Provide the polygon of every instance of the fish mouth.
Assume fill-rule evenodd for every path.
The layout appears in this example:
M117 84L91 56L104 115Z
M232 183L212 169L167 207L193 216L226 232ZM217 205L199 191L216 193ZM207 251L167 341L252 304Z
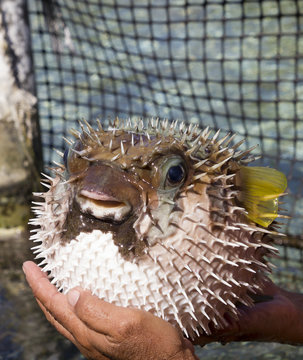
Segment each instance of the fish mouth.
M128 217L132 210L131 204L127 201L122 201L104 192L99 192L82 189L78 194L76 198L82 212L92 215L96 218L102 220L112 220L116 222L120 222L125 220Z

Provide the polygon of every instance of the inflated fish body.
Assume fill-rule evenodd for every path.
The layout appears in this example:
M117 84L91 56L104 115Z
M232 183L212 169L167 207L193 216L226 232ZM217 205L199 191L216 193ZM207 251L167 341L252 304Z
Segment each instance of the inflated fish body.
M100 124L96 130L89 125L82 126L82 132L72 131L77 140L70 141L70 147L64 155L64 164L55 169L56 178L49 178L48 191L37 195L43 198L44 202L36 203L37 217L31 222L39 227L31 239L41 243L34 248L38 258L43 258L44 271L48 271L57 287L65 292L76 286L80 286L91 291L99 297L117 305L139 307L163 318L180 327L187 336L193 337L197 334L211 334L211 329L226 326L224 315L228 312L237 317L236 303L253 304L248 292L254 293L261 290L266 273L270 270L270 265L264 257L276 253L271 240L272 228L267 228L277 215L278 196L282 194L286 186L285 176L269 168L259 168L256 178L253 169L244 165L251 160L248 151L241 152L237 150L241 143L230 146L233 136L227 135L219 140L219 132L210 138L211 132L207 129L202 130L195 126L186 127L183 123L153 120L117 122L105 131ZM266 188L268 182L276 184L274 188ZM260 176L265 183L259 183Z

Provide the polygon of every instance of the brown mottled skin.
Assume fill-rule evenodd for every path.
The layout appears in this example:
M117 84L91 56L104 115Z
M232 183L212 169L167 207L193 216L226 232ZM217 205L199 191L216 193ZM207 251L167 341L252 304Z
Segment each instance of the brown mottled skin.
M115 244L119 247L121 254L126 258L141 254L146 244L136 237L133 226L141 207L147 203L150 210L158 208L158 190L163 186L161 176L161 166L163 166L163 156L178 156L183 160L186 167L186 178L177 192L176 196L186 188L193 173L192 165L188 158L184 157L184 149L174 138L169 136L162 140L162 144L157 144L160 140L155 136L148 138L144 135L133 134L133 140L131 134L117 129L114 137L109 137L107 133L100 137L103 147L96 146L95 142L88 138L83 137L85 145L79 139L72 148L77 152L71 151L68 156L67 166L69 181L75 184L77 195L85 192L85 196L96 198L96 204L102 202L102 206L112 206L127 203L131 206L130 212L120 221L97 221L89 212L81 215L79 207L74 201L70 208L70 213L67 217L62 244L76 236L81 231L90 231L95 228L105 231L111 231L114 235ZM111 160L115 154L119 155L121 148L121 142L123 142L125 154L113 162ZM87 156L81 157L78 153L87 150ZM111 140L111 151L106 148ZM78 217L82 221L75 221ZM130 145L132 141L134 146Z

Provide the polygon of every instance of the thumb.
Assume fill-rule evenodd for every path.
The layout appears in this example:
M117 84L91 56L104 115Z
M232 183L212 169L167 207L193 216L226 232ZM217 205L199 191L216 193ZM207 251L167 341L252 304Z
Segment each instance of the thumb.
M67 294L67 299L69 304L73 307L75 307L80 297L82 290L83 289L77 288L72 288Z

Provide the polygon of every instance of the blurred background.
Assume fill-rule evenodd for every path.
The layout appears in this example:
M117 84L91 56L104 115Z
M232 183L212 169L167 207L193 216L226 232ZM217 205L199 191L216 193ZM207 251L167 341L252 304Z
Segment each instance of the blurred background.
M124 118L156 117L180 120L222 130L222 135L229 132L237 133L237 140L247 138L241 149L259 144L253 154L261 156L258 165L275 167L286 174L289 185L283 207L291 218L281 220L281 229L287 236L277 243L282 256L275 261L274 280L288 289L302 291L303 159L303 0L139 0L1 0L0 35L0 300L0 359L78 359L82 357L72 345L51 329L41 315L24 281L21 269L22 261L31 258L27 224L32 191L40 190L39 173L59 160L54 148L64 150L63 136L68 136L68 128L78 128L77 120L84 118L93 124L97 117L106 123L117 116ZM270 344L237 343L224 346L214 343L196 351L202 359L297 359L303 356L303 349L286 345Z

